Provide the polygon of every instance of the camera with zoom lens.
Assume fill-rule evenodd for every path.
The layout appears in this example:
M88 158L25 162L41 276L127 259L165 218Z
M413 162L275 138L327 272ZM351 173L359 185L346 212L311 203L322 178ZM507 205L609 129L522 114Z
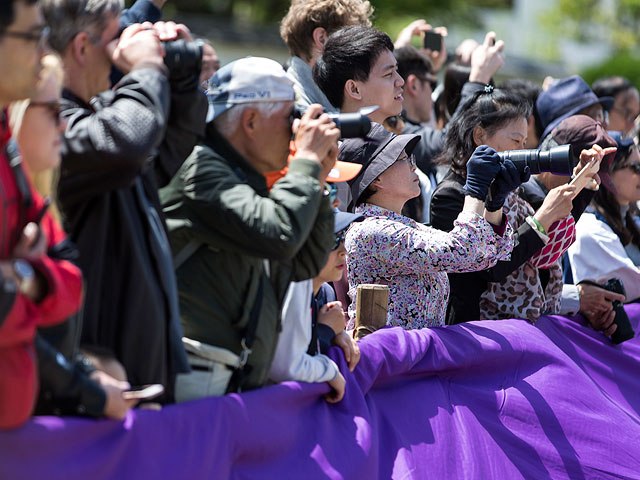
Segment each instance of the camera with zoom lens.
M368 134L371 128L371 122L365 114L361 112L356 112L354 113L344 113L336 114L330 113L328 114L330 118L336 125L340 132L340 138L363 138ZM305 111L296 106L295 106L292 114L292 118L301 118Z
M547 151L540 151L535 149L527 150L516 150L500 152L498 154L502 160L510 159L515 165L520 173L524 172L525 167L529 167L531 174L538 174L544 172L549 172L559 175L571 175L575 166L574 161L574 157L571 145L567 144L554 147Z
M635 337L635 332L631 324L628 316L621 301L616 300L612 302L615 315L614 322L617 326L615 332L610 336L613 343L618 344ZM603 289L626 296L624 287L621 281L616 278L611 278L601 285Z
M183 78L200 72L202 67L202 61L203 53L202 44L198 42L190 42L182 39L163 42L165 53L164 62L170 73L171 77L176 78Z

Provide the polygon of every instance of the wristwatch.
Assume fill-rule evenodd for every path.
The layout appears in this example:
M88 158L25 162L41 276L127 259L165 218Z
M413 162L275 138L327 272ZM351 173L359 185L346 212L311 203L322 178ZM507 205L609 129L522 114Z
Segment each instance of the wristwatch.
M18 279L19 291L24 295L28 293L33 285L35 274L32 266L26 261L22 259L18 259L14 261L13 266L14 271Z

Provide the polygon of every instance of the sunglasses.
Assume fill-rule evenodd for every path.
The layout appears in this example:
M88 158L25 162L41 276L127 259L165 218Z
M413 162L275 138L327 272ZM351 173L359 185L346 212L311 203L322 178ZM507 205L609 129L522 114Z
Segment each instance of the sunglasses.
M334 250L338 249L341 243L343 243L348 229L344 229L334 234L334 244L332 248L332 250Z
M30 101L28 107L28 108L35 107L39 107L44 108L48 110L54 121L57 127L61 124L61 119L60 115L61 111L61 106L59 100L54 100L52 101L44 101L40 102L36 101Z

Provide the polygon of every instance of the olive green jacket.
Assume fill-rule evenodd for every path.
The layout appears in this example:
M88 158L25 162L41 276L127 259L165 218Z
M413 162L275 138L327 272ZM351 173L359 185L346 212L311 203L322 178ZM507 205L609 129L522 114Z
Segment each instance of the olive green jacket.
M241 388L246 389L256 388L265 384L274 353L280 329L280 310L289 283L315 277L323 267L333 244L333 214L328 197L323 195L323 187L318 180L320 165L312 160L296 159L290 163L288 173L268 191L264 176L257 172L209 123L206 142L196 147L167 187L160 191L174 257L193 239L202 244L176 271L183 329L185 337L240 353L242 339L261 279L265 282L256 337L248 363L252 369Z

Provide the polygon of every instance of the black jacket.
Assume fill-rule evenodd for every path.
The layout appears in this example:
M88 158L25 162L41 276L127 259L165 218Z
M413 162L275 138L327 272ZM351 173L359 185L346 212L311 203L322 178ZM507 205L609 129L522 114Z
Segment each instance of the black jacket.
M515 244L509 261L498 261L495 266L486 270L475 272L448 274L450 285L450 297L447 314L447 324L453 324L476 320L480 318L479 304L481 295L487 288L488 282L498 282L502 280L519 267L544 246L544 242L533 228L526 222L518 228L515 237ZM431 225L435 228L445 231L452 231L454 221L462 210L464 201L464 195L462 191L465 181L461 176L450 170L442 181L437 187L431 200Z
M86 279L86 294L81 343L109 348L125 367L131 384L161 383L171 392L173 375L189 369L181 341L177 294L172 258L156 189L168 181L178 169L203 132L207 106L206 99L199 89L197 75L169 85L165 69L144 65L127 74L114 89L92 98L89 106L66 89L63 93L63 115L68 121L62 148L62 162L58 193L65 228L80 251L79 263Z

